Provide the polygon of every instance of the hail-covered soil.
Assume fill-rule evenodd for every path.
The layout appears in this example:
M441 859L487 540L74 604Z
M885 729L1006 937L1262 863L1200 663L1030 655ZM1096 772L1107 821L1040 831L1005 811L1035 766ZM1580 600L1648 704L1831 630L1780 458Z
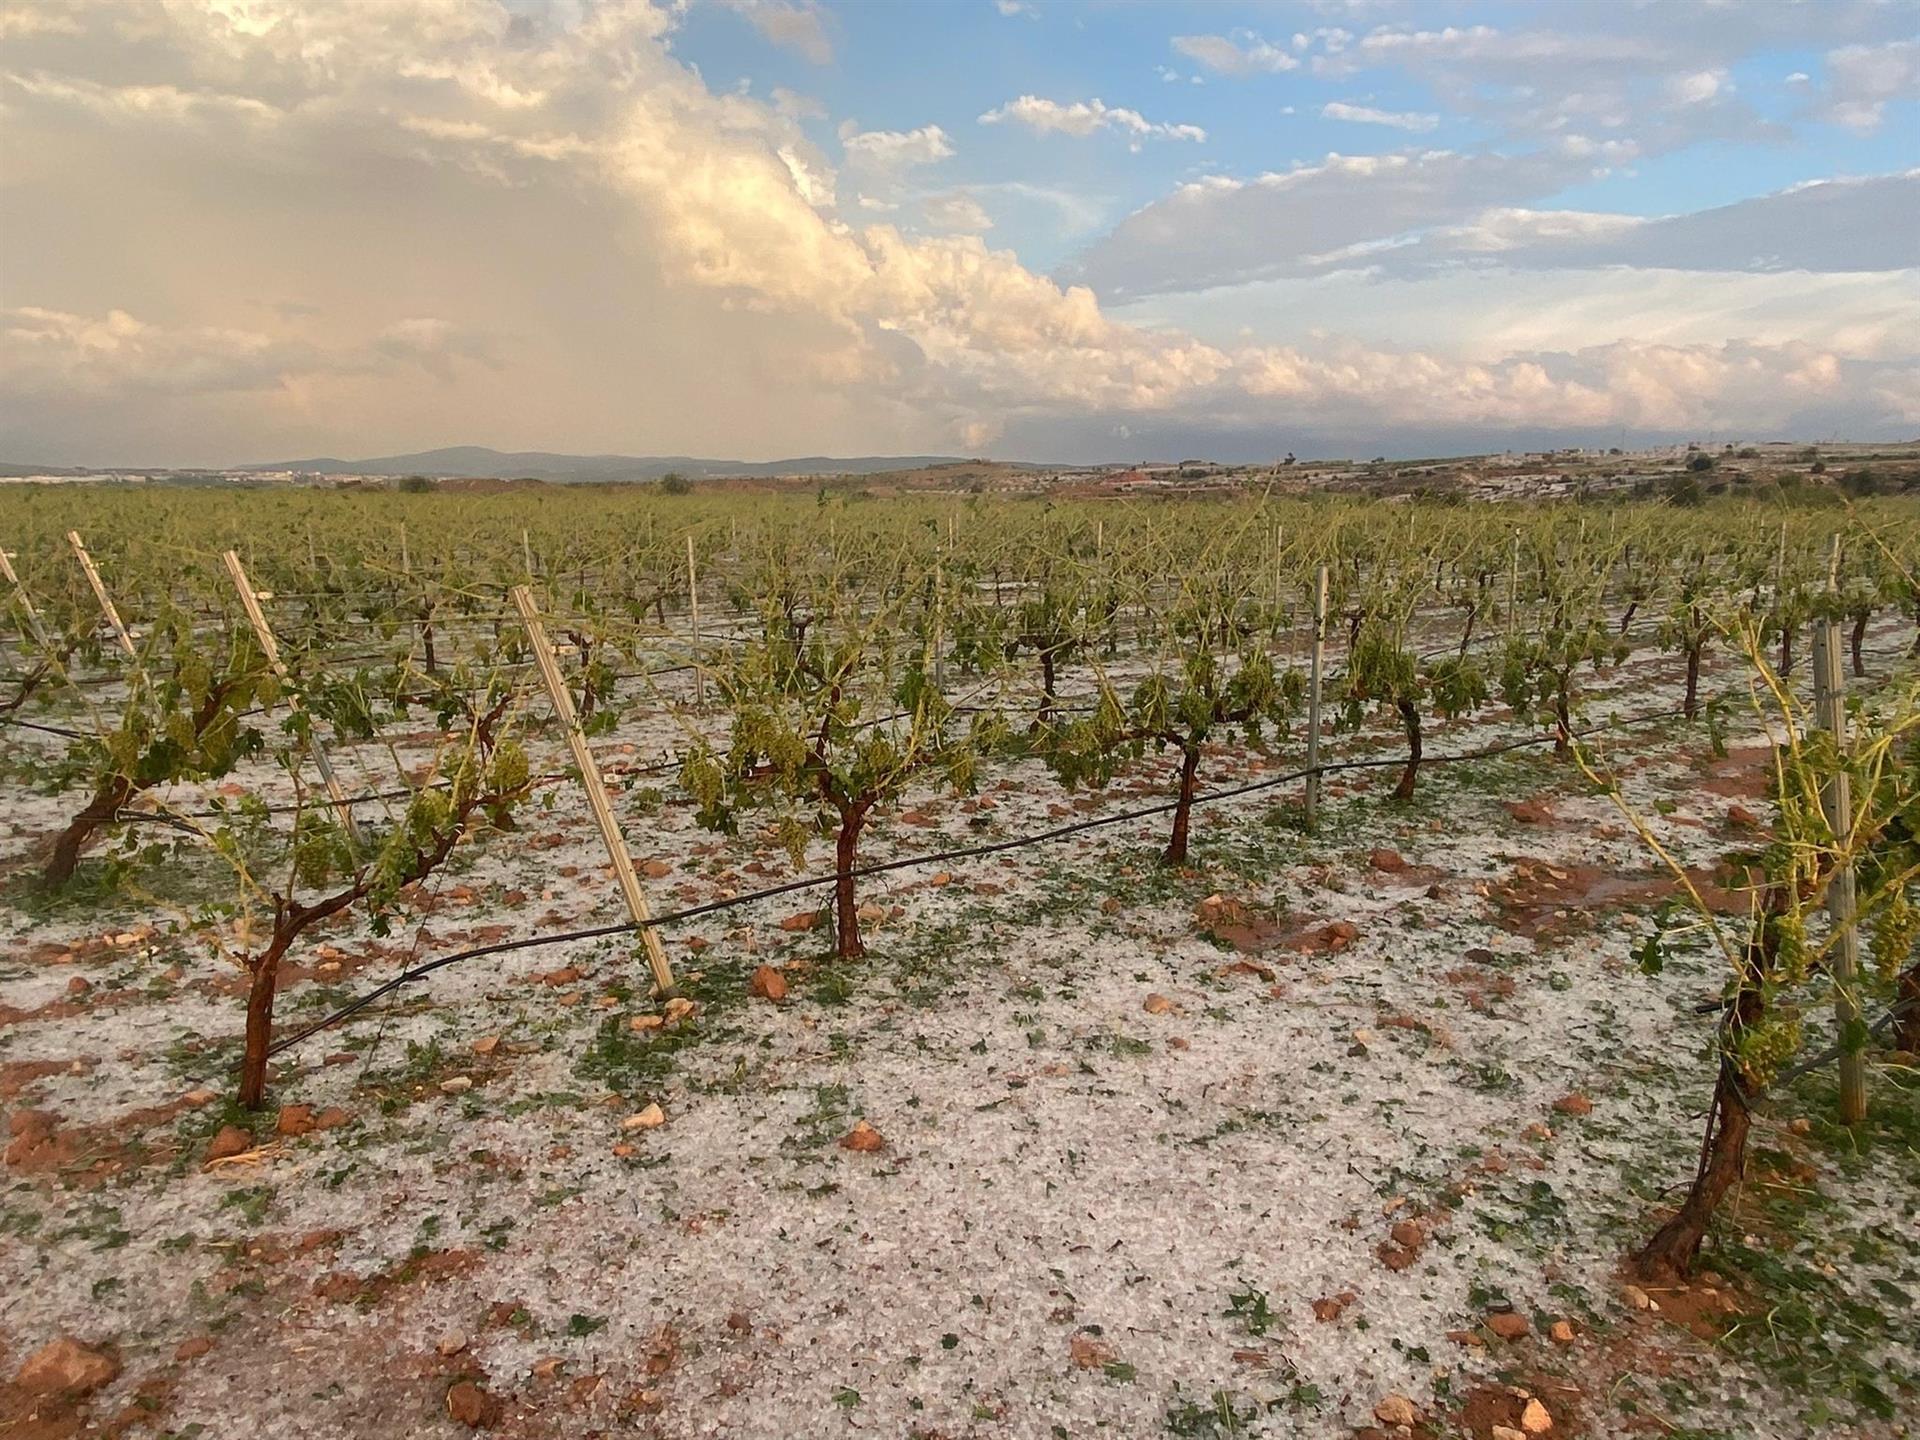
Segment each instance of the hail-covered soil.
M661 1004L626 938L517 951L448 968L284 1058L261 1116L229 1108L243 987L190 924L219 875L192 853L159 864L147 887L53 906L14 875L0 954L0 1101L10 1133L0 1184L0 1433L296 1437L506 1435L1043 1437L1418 1434L1901 1436L1920 1403L1920 1125L1909 1072L1879 1056L1868 1131L1837 1131L1822 1077L1790 1089L1758 1120L1753 1165L1692 1288L1667 1292L1626 1282L1620 1260L1682 1190L1698 1144L1721 962L1704 931L1679 934L1643 964L1650 915L1676 895L1614 804L1541 748L1426 770L1411 805L1390 802L1391 768L1334 776L1317 835L1299 828L1296 783L1198 811L1190 865L1163 867L1166 816L860 884L869 957L834 962L819 890L678 923L666 937L686 1003ZM347 922L312 935L283 986L283 1032L415 961L471 945L623 918L578 787L552 786L512 832L466 846L385 938ZM1733 856L1760 838L1769 751L1735 706L1725 755L1699 726L1652 724L1595 740L1646 825L1735 910ZM771 885L799 873L765 835L709 836L651 760L686 738L682 722L642 709L596 745L657 908L679 908ZM871 833L870 861L1014 836L1165 799L1170 765L1149 755L1104 793L1067 795L1033 761L996 765L973 798L918 791ZM1679 667L1656 656L1590 684L1590 718L1672 706ZM74 804L11 787L5 850L19 863ZM1297 734L1268 753L1209 752L1203 789L1279 775L1299 765ZM87 1347L66 1395L13 1383L27 1356L63 1336ZM1428 751L1444 755L1527 733L1509 719L1435 729ZM348 786L391 783L389 751L342 757ZM397 749L404 764L430 756L424 734Z

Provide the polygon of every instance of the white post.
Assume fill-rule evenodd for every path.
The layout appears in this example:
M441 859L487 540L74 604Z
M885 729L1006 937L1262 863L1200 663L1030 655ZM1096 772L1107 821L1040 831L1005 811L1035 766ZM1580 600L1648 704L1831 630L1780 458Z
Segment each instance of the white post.
M530 645L557 718L561 721L575 766L579 773L631 919L641 927L640 933L658 993L664 995L673 989L673 975L661 941L653 925L650 907L607 797L604 783L578 721L577 713L544 630L530 590L524 585L514 587L510 594L529 636Z

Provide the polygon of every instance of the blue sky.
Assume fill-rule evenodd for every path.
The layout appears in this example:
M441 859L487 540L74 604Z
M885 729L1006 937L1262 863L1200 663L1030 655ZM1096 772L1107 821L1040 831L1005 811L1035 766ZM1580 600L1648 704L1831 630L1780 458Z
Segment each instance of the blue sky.
M1391 0L1186 5L994 0L582 0L184 1L134 17L120 0L0 0L0 110L14 138L0 196L10 255L0 277L0 453L57 461L210 463L304 453L367 454L447 444L767 457L796 453L955 452L1057 459L1468 451L1520 444L1920 432L1920 0L1562 0L1556 4Z
M1249 174L1310 164L1329 153L1381 155L1413 144L1434 149L1512 148L1528 138L1451 104L1428 79L1388 65L1338 77L1316 71L1330 29L1364 37L1367 16L1420 29L1538 27L1543 19L1579 19L1603 30L1634 29L1631 5L1586 5L1051 4L1036 0L1004 15L992 0L930 0L915 4L866 3L822 7L834 59L822 64L763 38L746 9L693 6L673 45L717 88L741 87L766 96L778 87L819 98L826 114L804 124L825 145L848 116L868 130L908 131L937 123L957 152L924 180L945 187L1024 185L1071 194L1086 204L1070 215L1044 202L1003 198L994 239L1014 246L1029 263L1049 270L1098 229L1186 181L1210 174ZM1812 179L1891 172L1920 165L1920 100L1911 93L1889 104L1884 123L1864 131L1822 120L1810 100L1824 71L1819 44L1731 45L1698 69L1724 68L1743 104L1790 134L1708 141L1648 156L1605 176L1539 196L1541 204L1651 216L1724 204ZM1086 144L978 124L978 117L1020 93L1045 97L1098 98L1157 122L1195 124L1208 133L1204 143ZM1179 36L1224 36L1247 48L1262 40L1299 61L1294 69L1225 75L1176 48ZM1327 117L1329 103L1433 119L1417 131ZM1920 28L1920 14L1888 5L1880 22L1862 21L1861 32L1894 35ZM1818 36L1818 21L1790 33ZM1554 84L1549 68L1534 83Z

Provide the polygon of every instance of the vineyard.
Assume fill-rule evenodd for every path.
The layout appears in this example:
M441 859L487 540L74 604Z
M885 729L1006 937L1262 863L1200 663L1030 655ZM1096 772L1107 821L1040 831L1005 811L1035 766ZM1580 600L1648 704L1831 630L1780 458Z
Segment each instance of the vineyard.
M1000 1436L1907 1436L1920 1404L1920 503L1905 499L1483 505L1249 496L1142 502L665 493L634 486L477 494L32 486L0 491L6 620L0 626L0 1104L8 1123L0 1215L0 1432L23 1435Z

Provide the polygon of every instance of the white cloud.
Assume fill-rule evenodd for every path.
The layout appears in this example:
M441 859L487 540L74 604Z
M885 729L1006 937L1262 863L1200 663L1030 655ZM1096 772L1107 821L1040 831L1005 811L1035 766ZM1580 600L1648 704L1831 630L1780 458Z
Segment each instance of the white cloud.
M499 366L492 338L431 316L401 319L359 344L335 349L238 328L198 325L172 326L148 322L118 309L94 316L34 307L0 312L0 396L71 399L75 397L144 394L184 397L282 390L314 376L379 372L397 363L415 366L443 381L454 378L456 362L469 361Z
M1686 106L1702 104L1732 89L1725 70L1701 70L1670 77L1666 86L1668 95L1675 104Z
M993 228L993 219L975 197L966 191L954 191L928 197L923 204L923 215L928 225L937 230L960 233L979 233Z
M1820 116L1861 133L1870 133L1882 126L1888 102L1920 97L1920 38L1877 45L1857 45L1834 50L1826 56L1826 92Z
M206 326L166 328L146 323L119 309L94 317L37 307L21 307L0 314L0 394L22 397L67 392L110 394L131 390L178 394L276 388L289 374L315 369L322 361L309 347L248 331Z
M833 46L827 34L822 9L811 0L722 0L725 5L746 17L767 41L797 53L814 64L829 64L833 58Z
M1056 133L1083 138L1104 130L1123 134L1136 144L1145 137L1204 142L1207 132L1195 125L1152 122L1135 110L1108 106L1100 99L1063 103L1030 95L1024 95L978 117L982 124L1019 123L1039 134Z
M775 86L771 92L771 98L775 108L780 114L790 119L824 119L828 112L825 104L816 98L793 91L785 87Z
M84 78L55 76L42 72L22 74L9 72L0 74L0 81L24 96L89 111L106 120L139 124L186 124L231 121L269 123L285 117L276 106L251 96L209 89L185 88L172 84L105 84Z
M1242 30L1230 35L1185 35L1173 37L1170 43L1177 52L1219 73L1240 77L1261 73L1280 73L1298 68L1299 62L1289 51L1270 43L1254 32Z
M1022 17L1030 19L1038 19L1038 13L1032 5L1022 0L994 0L995 8L1001 16L1008 18Z
M385 328L373 342L372 349L381 356L413 363L444 382L453 381L458 361L472 361L497 369L501 365L492 337L435 317L412 317L397 321Z
M850 161L858 161L881 170L896 171L915 166L931 164L951 157L955 152L948 136L940 126L931 124L909 131L857 131L843 136L843 146Z
M1353 123L1369 124L1395 128L1414 133L1424 133L1437 128L1441 117L1431 113L1393 112L1335 101L1325 104L1321 111L1322 117Z

